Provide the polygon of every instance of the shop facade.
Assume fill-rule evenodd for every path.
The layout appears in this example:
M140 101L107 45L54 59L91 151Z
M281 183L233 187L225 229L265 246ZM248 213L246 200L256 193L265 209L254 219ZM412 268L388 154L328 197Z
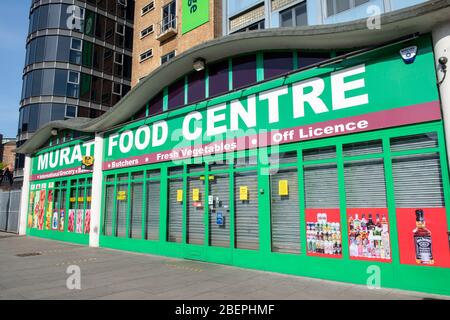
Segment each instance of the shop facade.
M450 293L449 203L450 199L448 160L440 94L436 82L435 58L431 35L426 34L339 56L339 52L309 66L301 67L303 51L291 50L293 70L268 78L265 60L280 51L255 51L255 83L239 88L232 86L239 69L234 56L226 58L229 92L213 95L209 93L216 84L207 80L213 75L206 70L203 82L205 98L193 103L189 102L192 86L189 75L183 78L181 107L171 109L171 85L162 90L162 112L152 113L153 96L145 97L148 101L143 110L129 114L129 121L96 131L95 144L92 135L43 148L30 156L31 179L28 202L28 235L86 244L96 242L102 247L217 263L324 279L438 293ZM146 91L138 86L130 94L146 96ZM82 127L76 133L83 136Z

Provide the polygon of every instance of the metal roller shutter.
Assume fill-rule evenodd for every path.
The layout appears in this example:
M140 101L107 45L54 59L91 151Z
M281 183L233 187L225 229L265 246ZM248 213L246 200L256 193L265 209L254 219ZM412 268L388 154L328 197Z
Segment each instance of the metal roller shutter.
M142 208L143 196L143 183L133 183L131 187L131 215L130 234L131 238L140 239L142 238L142 214L143 206Z
M106 201L105 205L104 222L104 233L107 237L112 235L112 219L114 207L114 186L109 184L106 188L106 193L105 197Z
M220 247L230 247L230 197L230 182L229 175L214 175L214 180L210 180L210 194L214 199L214 209L209 210L210 214L209 221L210 225L209 229L210 237L210 245ZM217 213L222 213L223 219L223 225L217 225Z
M271 175L271 223L272 251L276 252L291 253L297 254L300 253L300 216L298 192L298 177L296 168L291 168L287 169L281 169L275 174ZM279 182L282 180L288 180L288 195L280 195L279 188Z
M0 191L0 231L6 231L7 225L8 206L9 204L9 191Z
M402 137L392 138L390 142L391 146L391 151L396 152L409 150L429 148L434 148L438 146L438 139L436 133L428 133L426 134L422 134L410 136Z
M438 154L430 154L426 155L418 155L399 157L393 158L393 172L396 204L397 208L433 207L444 207L444 198L440 162Z
M10 201L9 214L7 227L7 231L9 232L18 233L19 215L20 209L21 191L19 190L13 190L10 194Z
M200 177L192 177L188 179L188 188L189 192L188 195L187 218L187 243L192 244L204 244L204 216L205 194L204 181L200 180ZM199 189L199 201L194 201L193 197L193 193L194 189ZM200 206L196 208L195 204L203 204Z
M259 232L258 209L258 183L257 172L253 171L249 172L235 173L235 212L236 248L259 250ZM240 200L240 187L248 187L248 200Z
M183 190L183 179L171 179L169 182L169 195L168 199L169 203L168 222L168 241L182 243L182 224L183 206L183 202L177 202L177 190Z
M386 208L386 188L385 179L384 164L382 159L375 159L371 160L367 160L350 162L344 164L345 185L347 205L348 208Z
M159 240L160 215L160 181L151 181L147 183L147 210L146 235L146 239L153 240Z
M126 198L125 200L116 200L117 202L117 211L116 215L117 217L116 232L116 236L119 237L125 237L126 235L126 229L127 211L127 207L128 201L127 201L129 194L126 194ZM118 184L117 187L117 194L122 191L127 192L128 186L127 184ZM117 195L116 198L117 199Z
M307 209L312 209L319 208L317 209L330 208L339 208L339 193L337 169L337 164L322 164L320 165L311 165L305 166L304 170L305 200Z

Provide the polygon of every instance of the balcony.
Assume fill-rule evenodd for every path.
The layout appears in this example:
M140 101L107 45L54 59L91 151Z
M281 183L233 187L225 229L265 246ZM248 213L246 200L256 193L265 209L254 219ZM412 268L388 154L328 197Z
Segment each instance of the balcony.
M166 16L161 22L157 23L157 29L156 39L161 42L163 42L177 35L178 34L177 27L177 16Z

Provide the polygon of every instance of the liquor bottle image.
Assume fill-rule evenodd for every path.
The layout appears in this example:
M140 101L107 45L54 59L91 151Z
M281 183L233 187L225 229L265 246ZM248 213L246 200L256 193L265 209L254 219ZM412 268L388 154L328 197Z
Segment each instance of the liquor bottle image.
M416 227L413 231L413 235L414 239L416 254L416 262L419 264L426 264L430 265L434 264L434 261L432 251L432 237L431 232L428 228L427 230L423 210L419 209L420 210L416 210Z

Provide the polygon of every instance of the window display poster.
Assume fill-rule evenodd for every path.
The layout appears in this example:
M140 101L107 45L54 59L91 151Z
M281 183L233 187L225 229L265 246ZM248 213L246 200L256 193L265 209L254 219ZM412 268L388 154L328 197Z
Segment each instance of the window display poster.
M446 214L446 208L400 208L396 210L399 242L400 263L402 264L443 267L450 267L450 252Z
M45 230L51 230L52 219L53 211L53 190L49 190L48 192L47 199L47 205L45 217Z
M34 227L33 226L34 208L35 195L35 191L31 191L30 193L29 206L28 211L28 215L27 226L30 228Z
M85 213L84 228L84 232L85 234L89 234L90 232L90 226L91 214L91 210L89 209L87 209Z
M38 225L39 210L39 206L40 192L38 191L36 191L34 199L33 210L33 219L32 228L37 229Z
M79 233L83 233L83 220L84 210L82 209L78 209L76 212L76 233L81 234Z
M45 201L46 191L47 190L44 189L40 190L39 202L38 213L38 228L39 230L43 230L44 226L44 215Z
M68 214L68 232L74 232L75 224L75 210L73 209L69 209Z
M59 230L60 232L64 232L65 226L65 210L60 210L59 223Z
M59 229L59 217L58 210L54 210L53 212L52 219L52 230L56 230L55 231Z
M385 262L391 262L390 228L389 225L388 212L387 208L352 208L347 210L349 247L349 254L351 259L376 261Z
M341 227L340 214L340 209L306 209L307 245L307 255L312 256L318 256L336 258L342 257Z

